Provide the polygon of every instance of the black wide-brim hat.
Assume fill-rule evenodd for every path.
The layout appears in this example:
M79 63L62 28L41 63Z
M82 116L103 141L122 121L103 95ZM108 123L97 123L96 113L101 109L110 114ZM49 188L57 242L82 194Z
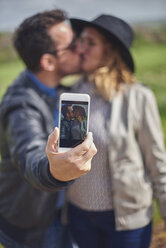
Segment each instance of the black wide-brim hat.
M97 29L105 36L106 36L109 41L114 44L120 49L120 53L124 61L128 66L131 71L134 72L134 62L131 54L129 50L132 44L134 38L134 34L132 29L126 22L121 19L114 16L109 15L105 15L103 14L91 21L87 21L79 19L73 18L70 19L73 30L79 35L84 28L88 26L91 26Z

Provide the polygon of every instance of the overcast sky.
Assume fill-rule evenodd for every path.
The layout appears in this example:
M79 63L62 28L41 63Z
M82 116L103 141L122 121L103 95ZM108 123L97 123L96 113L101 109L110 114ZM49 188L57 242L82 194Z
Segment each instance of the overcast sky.
M137 21L148 21L162 19L166 19L166 0L29 0L25 1L21 0L0 0L0 31L9 30L13 31L20 23L25 18L39 11L55 8L61 8L67 11L70 16L75 17L86 19L91 19L102 13L104 13L116 15L131 23Z

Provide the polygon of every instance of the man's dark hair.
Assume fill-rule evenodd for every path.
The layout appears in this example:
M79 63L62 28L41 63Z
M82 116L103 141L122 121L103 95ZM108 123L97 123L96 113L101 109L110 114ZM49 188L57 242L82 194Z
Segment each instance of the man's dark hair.
M68 108L72 106L68 104L64 105L63 104L61 111L65 118L68 112L70 115L70 112Z
M40 70L40 59L43 53L54 51L56 49L55 44L48 33L49 29L54 25L59 23L67 19L67 13L61 10L57 9L56 10L46 11L39 13L36 14L24 20L22 24L19 26L14 35L13 40L14 46L16 49L19 55L22 59L26 65L27 68L32 71L35 72Z

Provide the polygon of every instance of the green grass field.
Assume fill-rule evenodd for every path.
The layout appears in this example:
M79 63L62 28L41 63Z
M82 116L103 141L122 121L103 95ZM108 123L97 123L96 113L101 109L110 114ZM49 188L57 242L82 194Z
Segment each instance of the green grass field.
M138 80L148 85L153 91L156 97L160 113L162 124L163 129L165 137L166 142L166 40L164 37L164 40L160 39L159 40L154 38L153 35L149 38L147 38L141 35L137 35L136 40L133 46L132 51L133 56L135 60L136 68L136 76ZM6 53L8 58L6 60L4 52L2 57L4 58L0 57L0 100L3 95L6 89L24 67L24 66L20 60L12 55L11 60L9 54L8 49ZM154 224L158 223L161 219L159 214L156 202L154 202L155 211L154 220ZM72 79L69 77L65 82L71 83ZM165 32L164 30L163 35L165 38ZM1 38L0 43L1 45ZM12 52L13 55L13 49Z

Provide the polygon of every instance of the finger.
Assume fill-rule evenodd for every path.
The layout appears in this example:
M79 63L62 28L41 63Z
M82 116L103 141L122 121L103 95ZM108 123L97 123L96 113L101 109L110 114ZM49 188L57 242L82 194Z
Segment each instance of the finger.
M90 160L91 160L96 153L97 153L97 149L94 143L93 142L90 148L87 153L86 153L83 155L81 160L83 164L85 164Z
M91 132L89 132L83 143L82 143L74 148L72 148L71 152L73 156L79 157L88 152L90 147L91 147L91 146L93 142L93 136Z
M59 134L59 129L56 127L53 132L49 135L46 149L48 150L53 149L51 150L57 151L58 142Z

